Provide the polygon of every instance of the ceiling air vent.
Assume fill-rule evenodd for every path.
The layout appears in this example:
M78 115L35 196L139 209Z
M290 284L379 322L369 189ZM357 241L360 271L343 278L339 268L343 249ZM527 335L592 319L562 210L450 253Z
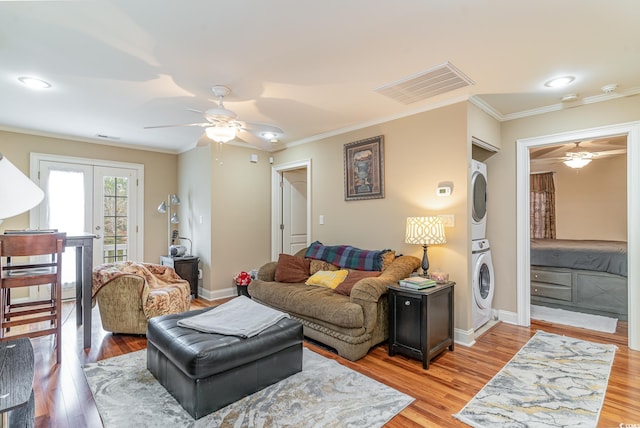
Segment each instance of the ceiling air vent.
M389 97L404 104L409 104L474 84L472 80L450 63L447 62L442 64L375 89L376 92Z

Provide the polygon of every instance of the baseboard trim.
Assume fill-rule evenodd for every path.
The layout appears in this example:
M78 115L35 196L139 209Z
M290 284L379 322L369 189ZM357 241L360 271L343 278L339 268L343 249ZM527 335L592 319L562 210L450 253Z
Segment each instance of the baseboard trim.
M220 299L228 298L237 296L237 291L236 287L229 288L218 290L212 290L214 291L204 289L199 287L198 293L198 297L208 301L212 301Z
M469 347L473 346L475 343L474 330L472 329L468 330L464 330L456 328L454 328L454 343Z
M519 325L518 320L518 314L515 312L507 311L503 310L499 310L497 311L498 319L499 320L506 323L515 325Z

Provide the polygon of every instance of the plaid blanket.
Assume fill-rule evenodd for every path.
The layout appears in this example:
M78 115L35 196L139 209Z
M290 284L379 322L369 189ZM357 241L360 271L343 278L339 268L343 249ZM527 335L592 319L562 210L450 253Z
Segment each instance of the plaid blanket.
M391 250L364 250L345 245L329 246L322 245L319 241L315 241L310 245L305 254L305 257L325 261L342 268L359 270L374 271L381 271L383 264L383 254Z

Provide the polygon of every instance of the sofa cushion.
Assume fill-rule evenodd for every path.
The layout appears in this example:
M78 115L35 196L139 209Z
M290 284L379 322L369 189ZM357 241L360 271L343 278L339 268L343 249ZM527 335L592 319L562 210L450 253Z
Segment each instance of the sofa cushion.
M341 269L339 267L325 261L321 260L311 259L310 262L310 275L312 275L318 272L319 271L333 271Z
M383 266L383 254L390 250L364 250L347 245L327 246L322 245L318 240L310 245L305 254L307 258L323 260L333 264L342 268L374 271L381 271Z
M286 254L280 254L279 257L275 272L275 280L279 282L292 283L297 283L306 281L309 276L310 263L309 260L302 257L293 256Z
M378 277L381 273L377 271L367 271L351 270L348 274L344 281L334 288L334 292L348 296L349 296L354 285L363 278Z
M362 329L364 325L364 314L362 306L351 302L348 296L341 295L326 287L316 287L308 286L303 283L295 283L283 285L273 282L264 282L256 281L256 284L250 284L252 297L268 305L302 318L319 322L326 325L331 325L347 329Z
M306 284L311 285L322 286L334 289L340 284L344 281L348 274L348 270L340 269L342 270L328 271L319 271L317 272L307 279Z

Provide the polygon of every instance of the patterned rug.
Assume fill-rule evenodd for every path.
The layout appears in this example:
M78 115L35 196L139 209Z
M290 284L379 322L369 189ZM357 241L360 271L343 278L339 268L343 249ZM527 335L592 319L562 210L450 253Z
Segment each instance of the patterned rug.
M596 427L606 390L616 348L614 345L604 345L538 331L500 372L458 413L452 416L473 427Z
M198 420L194 420L146 369L146 350L115 357L86 365L84 371L105 427L303 427L381 427L415 399L309 350L304 347L303 360L303 371Z

